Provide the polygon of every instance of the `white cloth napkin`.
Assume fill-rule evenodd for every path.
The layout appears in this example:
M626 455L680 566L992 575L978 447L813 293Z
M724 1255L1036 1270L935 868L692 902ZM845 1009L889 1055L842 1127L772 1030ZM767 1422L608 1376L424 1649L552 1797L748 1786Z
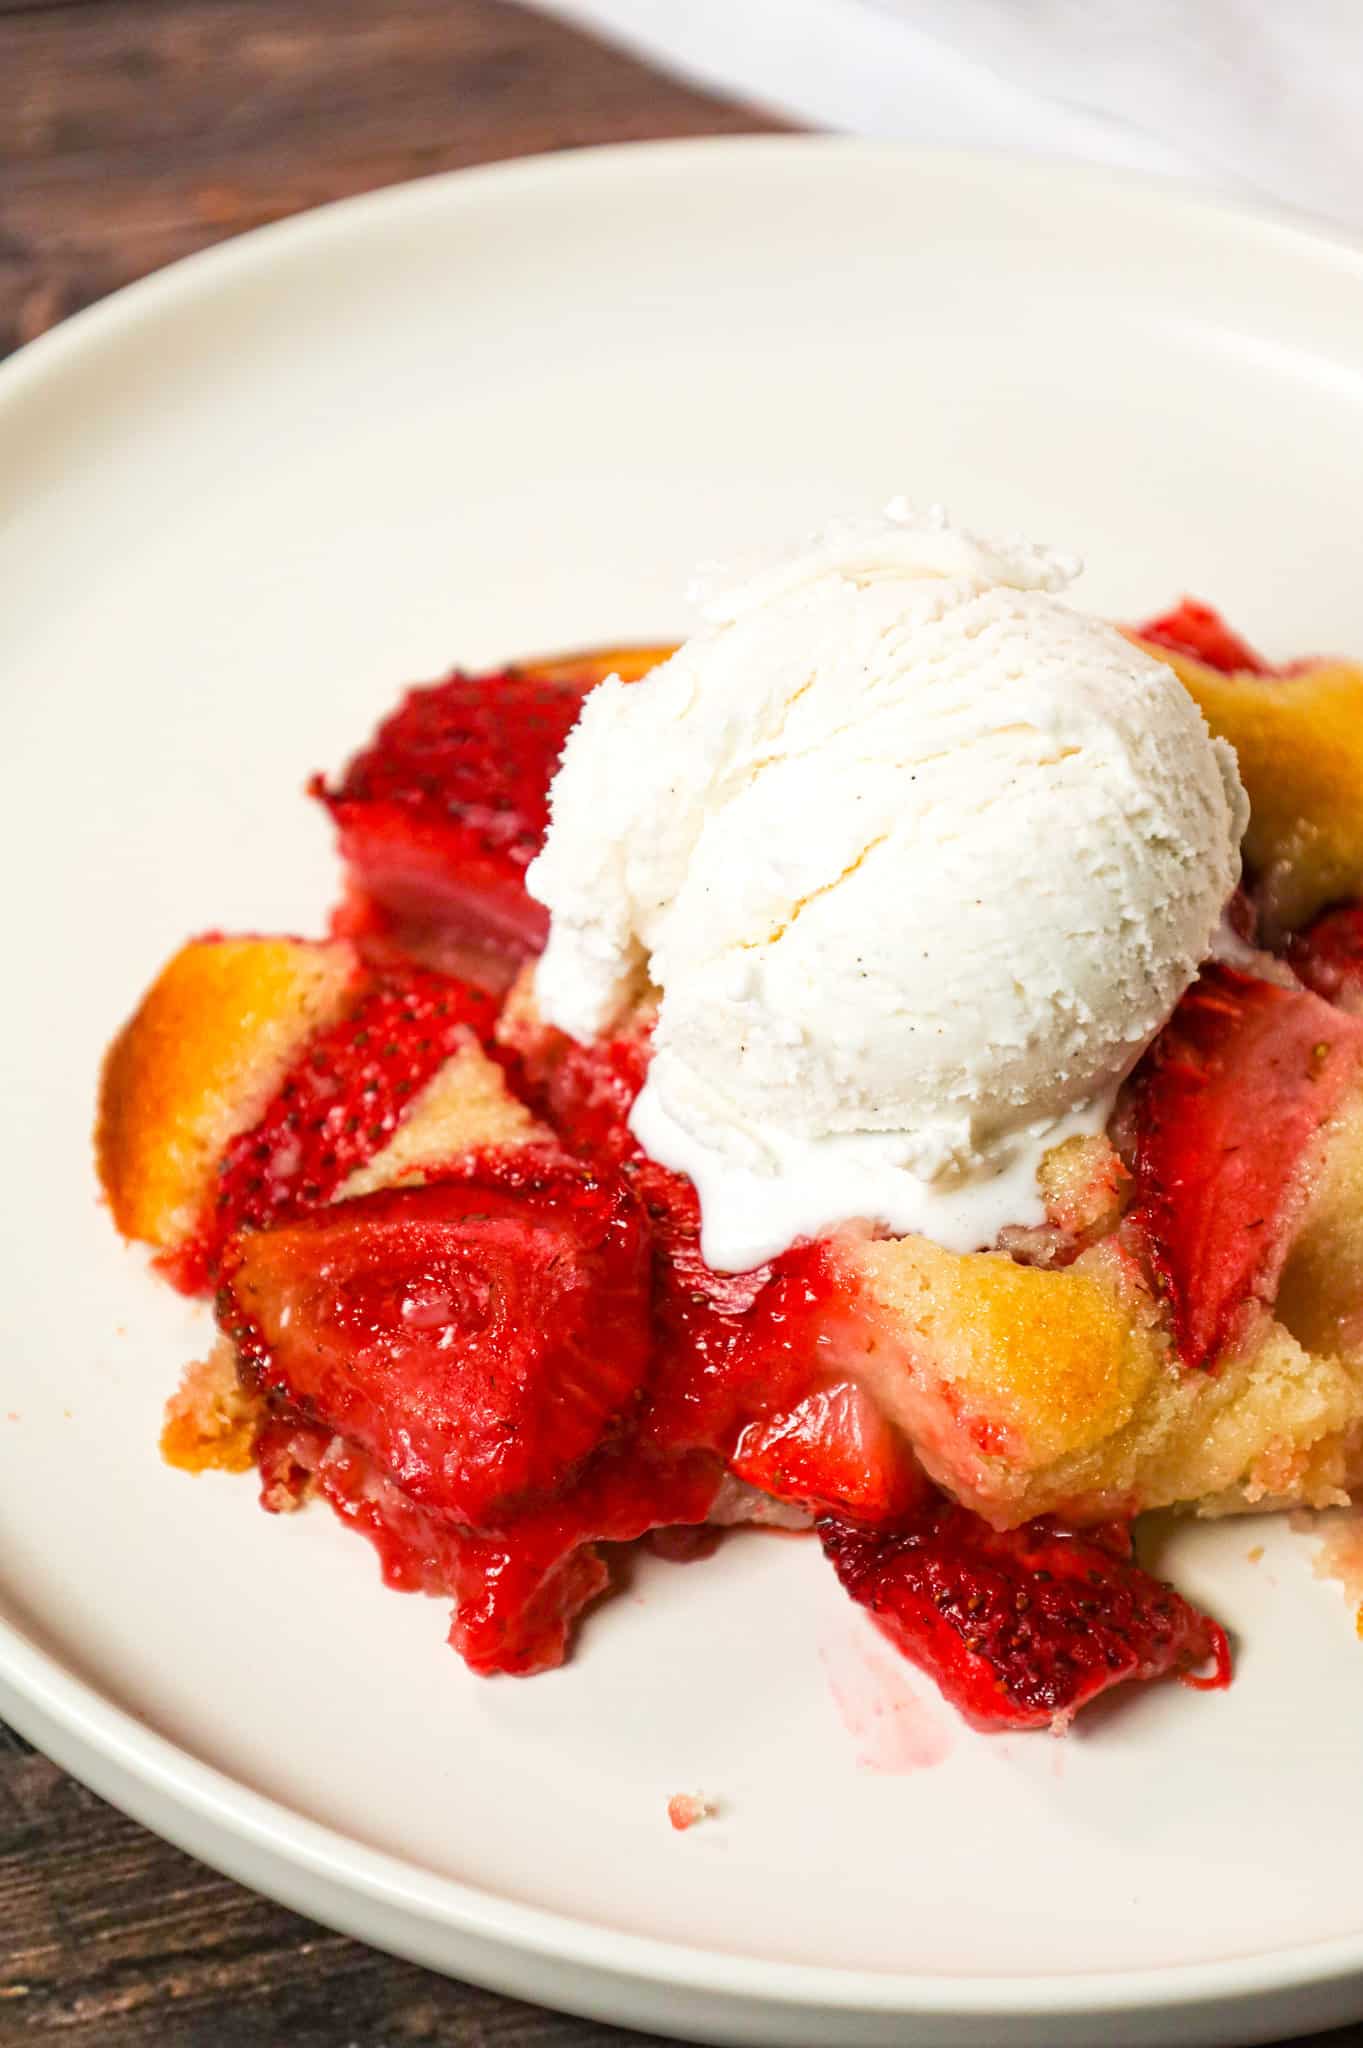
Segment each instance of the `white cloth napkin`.
M870 136L1019 149L1190 177L1230 193L1303 209L1357 230L1363 223L1363 0L540 0L548 9L622 42L709 85L810 123Z

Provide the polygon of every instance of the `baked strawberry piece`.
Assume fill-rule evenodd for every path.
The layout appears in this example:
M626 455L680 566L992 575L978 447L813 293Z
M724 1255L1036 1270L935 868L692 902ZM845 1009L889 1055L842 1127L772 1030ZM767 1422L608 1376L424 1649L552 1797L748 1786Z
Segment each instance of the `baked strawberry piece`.
M1062 1727L1083 1707L1114 1686L1175 1674L1200 1687L1224 1687L1230 1675L1229 1649L1221 1628L1131 1561L1129 1535L1120 1527L1080 1535L1045 1521L1000 1533L952 1502L939 1499L891 1534L873 1534L830 1519L818 1524L823 1547L846 1591L869 1612L889 1641L933 1677L945 1696L976 1727L989 1730Z
M375 1193L233 1241L223 1265L218 1320L263 1391L354 1442L416 1503L453 1521L488 1530L525 1505L564 1493L586 1458L635 1403L651 1362L648 1244L643 1219L625 1187L552 1152L529 1148L464 1161L430 1184Z
M1303 1203L1318 1137L1336 1115L1347 1091L1357 1088L1363 1053L1363 1024L1314 996L1213 964L1186 995L1133 1081L1136 1198L1128 1220L1145 1245L1183 1365L1202 1369L1249 1336L1271 1307Z
M851 1378L820 1385L788 1405L741 1424L726 1459L732 1475L773 1498L823 1513L831 1511L869 1528L894 1527L921 1504L930 1487L906 1439L892 1425L866 1390Z
M333 815L349 890L334 927L379 954L394 945L407 955L503 988L522 960L541 951L547 934L547 913L524 892L524 873L540 847L548 819L548 788L585 692L611 671L629 678L645 673L667 649L619 649L609 653L474 674L456 669L441 682L410 690L334 786L317 776L309 787Z

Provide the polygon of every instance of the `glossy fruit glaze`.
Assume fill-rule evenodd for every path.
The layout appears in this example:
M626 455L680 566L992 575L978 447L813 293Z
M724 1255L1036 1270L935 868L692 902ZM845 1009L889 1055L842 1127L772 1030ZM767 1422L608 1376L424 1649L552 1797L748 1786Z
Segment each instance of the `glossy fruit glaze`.
M385 1583L398 1590L428 1593L453 1600L450 1643L478 1674L533 1675L563 1662L574 1621L612 1582L612 1558L598 1546L628 1544L656 1528L703 1523L715 1499L721 1475L712 1461L698 1455L661 1465L613 1450L603 1451L562 1496L527 1510L494 1535L463 1526L419 1506L365 1453L319 1426L279 1412L261 1433L256 1447L264 1504L275 1511L294 1506L314 1489L346 1524L368 1537L378 1555Z

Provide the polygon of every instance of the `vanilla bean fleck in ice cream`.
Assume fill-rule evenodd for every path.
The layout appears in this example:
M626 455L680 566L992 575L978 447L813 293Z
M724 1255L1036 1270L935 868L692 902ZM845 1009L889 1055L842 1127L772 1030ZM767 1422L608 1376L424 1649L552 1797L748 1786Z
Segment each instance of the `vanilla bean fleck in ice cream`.
M703 629L642 683L604 682L589 696L552 789L552 826L528 884L552 916L535 990L544 1017L580 1040L605 1032L651 982L662 993L653 1063L632 1124L647 1152L696 1181L708 1261L738 1269L857 1217L966 1250L991 1243L1004 1224L1041 1221L1035 1173L1042 1150L1071 1131L1102 1128L1116 1087L1207 957L1236 880L1247 804L1233 761L1171 669L1063 601L1078 564L1031 544L990 542L898 505L877 523L831 527L804 548L702 592Z

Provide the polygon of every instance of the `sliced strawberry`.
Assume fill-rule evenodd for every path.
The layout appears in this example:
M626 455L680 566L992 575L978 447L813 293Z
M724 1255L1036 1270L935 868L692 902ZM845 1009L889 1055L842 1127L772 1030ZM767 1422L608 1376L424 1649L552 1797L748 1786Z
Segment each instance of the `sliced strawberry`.
M1063 1726L1086 1704L1119 1683L1176 1674L1201 1687L1224 1687L1231 1675L1228 1644L1221 1628L1123 1555L1123 1533L1075 1535L1046 1520L1001 1533L955 1503L941 1499L894 1532L871 1533L830 1518L818 1524L823 1546L846 1592L869 1611L886 1637L926 1673L971 1723L984 1731ZM1205 1679L1193 1675L1208 1661L1213 1668Z
M440 935L501 957L511 966L543 948L548 914L524 893L524 872L541 845L548 819L548 788L568 734L579 712L585 686L574 676L545 677L509 669L480 676L456 671L439 683L410 691L333 788L317 777L309 787L330 809L355 891L344 915L348 930L369 920L371 932L409 933L420 944Z
M1266 675L1276 672L1209 606L1186 597L1170 611L1133 629L1138 638L1168 648L1171 652L1190 657L1224 673L1251 673Z
M195 1235L173 1258L175 1283L195 1293L213 1280L228 1239L245 1226L260 1227L329 1202L347 1176L384 1148L422 1087L470 1033L487 1040L497 1019L492 997L468 984L416 968L401 967L378 975L347 1016L314 1037L257 1122L230 1142L219 1164L216 1188Z
M629 677L645 673L668 649L619 649L483 674L455 671L439 683L410 690L334 787L316 776L308 788L331 810L349 877L348 893L335 922L339 933L375 947L382 958L391 946L438 967L473 973L493 987L504 986L522 960L540 951L547 935L547 912L524 892L524 872L541 845L548 819L548 788L585 693L613 669Z
M359 1445L418 1503L458 1522L493 1528L528 1501L563 1493L588 1455L636 1400L651 1358L647 1234L637 1206L619 1181L602 1180L566 1157L529 1150L468 1162L457 1177L344 1202L270 1231L244 1233L228 1248L218 1302L219 1320L262 1387Z
M694 1192L682 1181L689 1204L673 1227L677 1237L690 1225L679 1260L676 1244L660 1311L672 1338L643 1422L661 1441L699 1441L718 1451L735 1476L781 1501L874 1524L895 1520L922 1502L927 1482L906 1440L883 1416L854 1374L866 1351L866 1330L826 1244L800 1244L752 1275L713 1275L700 1257ZM735 1298L726 1294L738 1281L746 1290Z
M868 1394L853 1382L845 1381L815 1390L788 1409L742 1427L728 1462L732 1473L771 1496L863 1524L882 1525L901 1520L923 1502L929 1485L903 1437L886 1421Z
M1177 1347L1186 1366L1206 1366L1243 1337L1257 1310L1271 1303L1303 1196L1313 1143L1359 1070L1363 1024L1311 994L1247 977L1223 965L1211 965L1187 993L1133 1077L1135 1201L1127 1216L1168 1302Z
M1287 961L1302 982L1321 997L1353 1013L1363 1013L1363 904L1351 904L1327 911L1305 930L1293 935L1286 946Z

